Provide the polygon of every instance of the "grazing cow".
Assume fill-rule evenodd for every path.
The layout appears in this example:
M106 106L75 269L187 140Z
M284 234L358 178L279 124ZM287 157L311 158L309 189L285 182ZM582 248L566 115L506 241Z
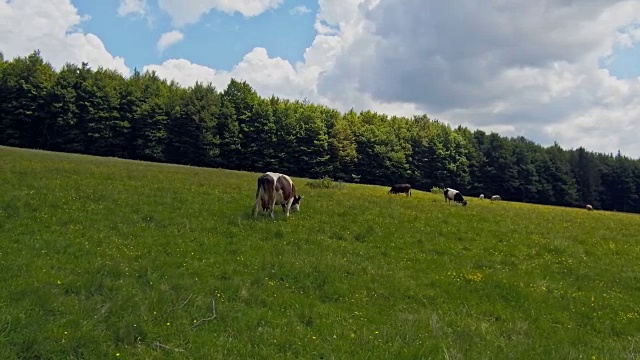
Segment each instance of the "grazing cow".
M290 209L293 209L294 212L298 212L302 196L297 195L295 185L289 176L277 173L267 172L260 176L257 181L256 197L252 216L257 217L258 208L261 206L263 211L268 210L272 219L274 216L274 211L275 205L281 205L284 212L288 218Z
M592 205L588 204L587 203L586 208L588 211L593 211L593 209Z
M491 197L491 201L500 201L501 199L502 198L498 195L494 195Z
M466 206L467 202L463 197L459 191L450 188L446 188L444 191L444 198L446 203L450 204L452 199L455 203L460 203L464 206Z
M481 194L479 197L480 200L483 200L484 198L484 194Z
M392 186L388 193L388 194L392 194L405 193L407 197L408 196L411 196L411 185L407 184L397 184Z

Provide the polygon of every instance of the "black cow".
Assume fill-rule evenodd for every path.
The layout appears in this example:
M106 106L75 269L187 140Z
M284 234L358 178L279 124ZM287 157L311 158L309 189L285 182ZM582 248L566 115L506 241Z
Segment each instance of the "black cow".
M444 194L445 202L450 203L452 199L455 203L460 203L464 206L466 206L467 202L463 197L459 191L450 188L446 188L444 191Z
M407 197L408 196L411 196L411 185L407 184L397 184L392 186L388 193L388 194L392 194L405 193Z

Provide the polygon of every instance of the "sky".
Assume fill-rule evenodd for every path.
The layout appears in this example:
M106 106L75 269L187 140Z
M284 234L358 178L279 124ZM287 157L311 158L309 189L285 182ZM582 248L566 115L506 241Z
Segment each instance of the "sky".
M461 0L448 2L437 0L41 0L0 0L0 50L7 60L38 50L56 69L69 62L112 68L127 76L136 68L142 71L153 70L160 76L190 87L197 81L211 83L223 91L231 78L248 81L260 95L309 100L344 111L369 109L385 114L407 116L423 114L455 126L494 131L506 136L524 136L544 146L558 142L564 149L584 147L592 151L623 154L640 159L640 0Z

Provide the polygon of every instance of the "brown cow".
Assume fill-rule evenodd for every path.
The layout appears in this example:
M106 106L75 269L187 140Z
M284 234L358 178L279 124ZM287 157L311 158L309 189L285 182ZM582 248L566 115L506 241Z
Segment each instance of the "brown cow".
M272 219L274 216L274 211L275 205L281 205L284 213L289 217L289 210L293 209L294 212L298 212L302 196L297 195L295 185L289 176L277 173L268 172L258 177L257 184L256 197L252 216L257 217L258 208L261 206L263 211L268 210Z

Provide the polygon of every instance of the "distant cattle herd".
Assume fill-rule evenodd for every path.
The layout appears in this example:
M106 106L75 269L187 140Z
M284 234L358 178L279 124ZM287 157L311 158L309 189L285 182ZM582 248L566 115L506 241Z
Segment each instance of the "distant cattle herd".
M266 172L257 179L257 187L255 197L255 201L252 213L256 218L260 207L263 212L268 212L271 218L274 218L274 209L276 205L281 205L284 213L288 217L291 210L298 213L300 210L300 202L304 197L298 194L296 187L292 180L289 176L283 174L271 172ZM454 204L458 203L466 207L468 203L464 198L460 191L450 188L446 188L443 193L445 202L451 204L452 200ZM388 192L388 194L404 194L411 197L412 185L403 183L393 185ZM501 196L496 194L490 197L490 201L502 201ZM594 210L592 205L586 205L586 209L590 211ZM480 194L479 199L482 200L485 198L484 194Z

